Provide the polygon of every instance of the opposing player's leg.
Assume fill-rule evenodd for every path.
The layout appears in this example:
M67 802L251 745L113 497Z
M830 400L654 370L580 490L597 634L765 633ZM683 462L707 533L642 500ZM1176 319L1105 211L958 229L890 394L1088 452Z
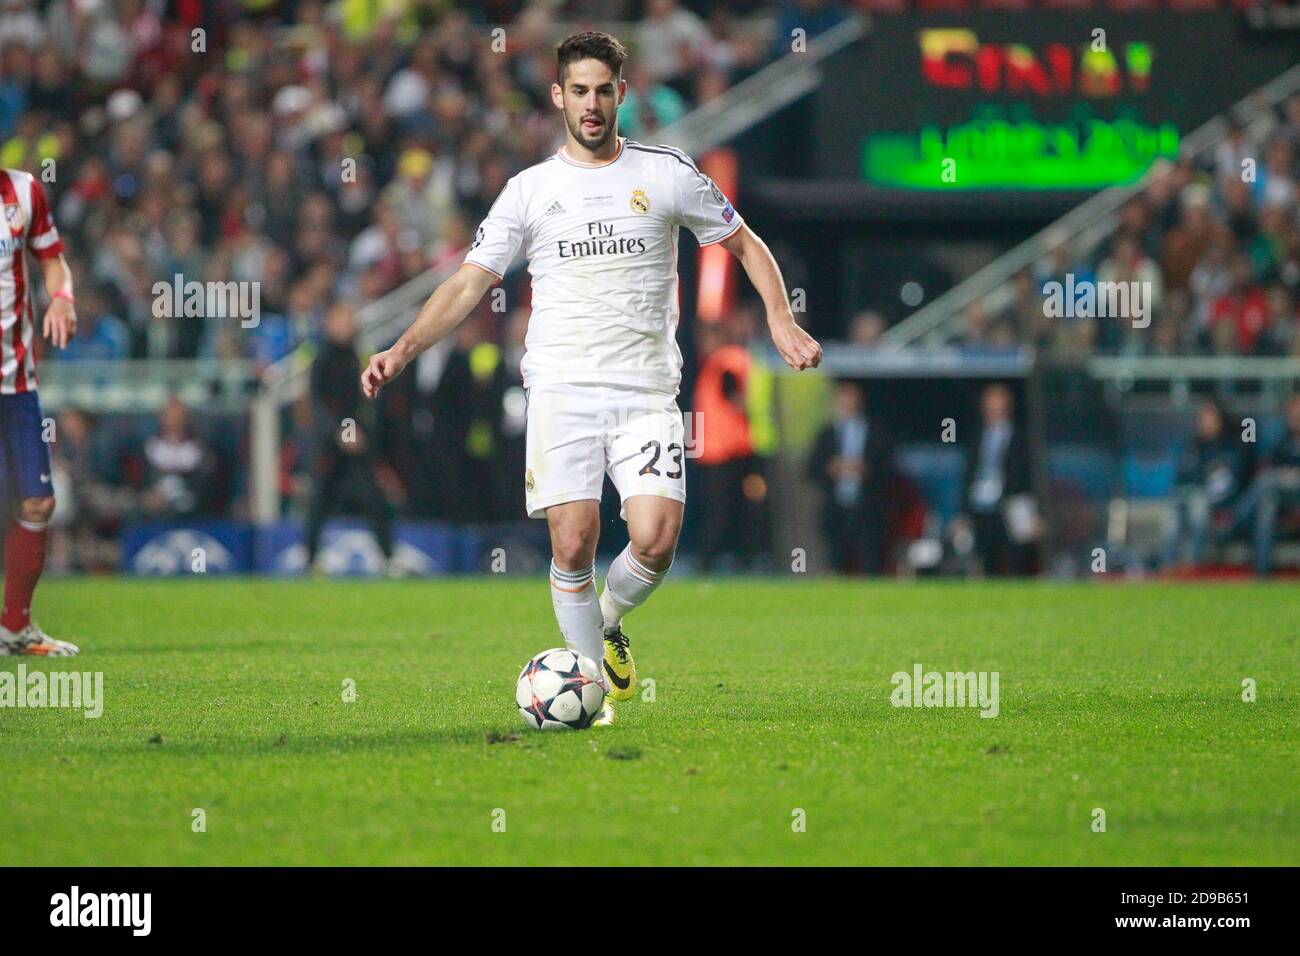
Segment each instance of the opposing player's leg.
M630 699L636 692L636 667L621 620L632 610L644 603L666 576L674 556L682 523L685 495L684 470L684 427L673 396L645 393L630 396L619 417L619 425L610 441L610 475L619 491L630 544L612 561L601 598L602 623L604 630L604 670L610 684L610 695L616 700Z
M54 497L25 498L20 501L7 531L5 543L4 611L0 616L0 655L72 656L78 653L76 645L49 637L30 619L32 598L44 566L48 537L48 523L54 507Z
M50 459L43 433L43 417L36 393L0 396L0 498L16 497L18 501L5 535L4 554L5 567L3 608L0 612L0 655L69 656L79 653L76 645L52 639L31 621L32 598L44 567L48 538L48 523L53 513L55 501L51 493Z

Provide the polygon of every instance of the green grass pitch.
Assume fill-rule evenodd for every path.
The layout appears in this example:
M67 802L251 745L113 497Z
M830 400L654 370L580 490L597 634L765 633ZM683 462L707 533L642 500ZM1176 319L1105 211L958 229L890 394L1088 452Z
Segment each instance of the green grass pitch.
M825 580L672 580L627 622L642 679L654 678L654 699L620 704L616 726L575 733L528 732L512 705L515 675L532 653L559 644L544 580L499 579L405 582L52 580L38 592L37 617L51 633L84 643L77 661L26 662L30 669L103 671L105 712L97 720L60 709L0 709L0 864L884 864L1300 864L1300 598L1294 585L873 584ZM999 672L1000 714L985 720L974 709L894 708L890 676L920 662L926 670ZM1245 678L1256 681L1258 700L1242 701ZM1106 832L1093 832L1095 807L1105 811ZM356 701L344 702L344 679L355 680ZM192 829L196 808L206 815L205 833Z

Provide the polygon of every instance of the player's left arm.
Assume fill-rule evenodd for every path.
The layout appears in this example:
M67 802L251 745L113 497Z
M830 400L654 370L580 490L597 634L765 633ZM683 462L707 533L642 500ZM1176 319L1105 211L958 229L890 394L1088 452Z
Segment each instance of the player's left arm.
M40 264L46 290L51 302L44 315L42 333L59 349L65 348L76 332L75 302L71 270L64 255L64 247L54 223L48 201L40 180L29 175L31 195L31 213L27 228L26 247Z
M50 304L45 313L43 323L43 333L57 348L64 349L75 335L77 323L72 283L72 273L65 257L61 254L39 259Z
M738 230L719 244L738 259L764 303L769 330L778 351L786 363L797 370L817 367L821 363L822 349L818 342L797 324L792 313L778 264L766 244L746 225L742 224Z

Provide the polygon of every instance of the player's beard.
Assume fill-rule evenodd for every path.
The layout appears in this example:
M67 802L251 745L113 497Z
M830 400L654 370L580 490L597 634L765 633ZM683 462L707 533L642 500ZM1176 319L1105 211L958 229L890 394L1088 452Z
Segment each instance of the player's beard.
M566 122L570 133L580 145L589 150L595 152L602 148L616 132L616 112L612 118L599 113L602 124L600 132L593 138L586 135L582 128L582 122L585 117L594 114L584 113L573 119L565 112Z

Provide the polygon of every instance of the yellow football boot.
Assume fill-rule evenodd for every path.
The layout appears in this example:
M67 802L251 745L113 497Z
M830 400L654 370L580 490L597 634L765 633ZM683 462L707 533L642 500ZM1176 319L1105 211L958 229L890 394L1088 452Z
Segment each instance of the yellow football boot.
M608 684L607 695L614 701L625 701L634 697L636 685L636 675L635 662L630 652L628 637L622 632L621 625L604 631L605 652L603 665Z

